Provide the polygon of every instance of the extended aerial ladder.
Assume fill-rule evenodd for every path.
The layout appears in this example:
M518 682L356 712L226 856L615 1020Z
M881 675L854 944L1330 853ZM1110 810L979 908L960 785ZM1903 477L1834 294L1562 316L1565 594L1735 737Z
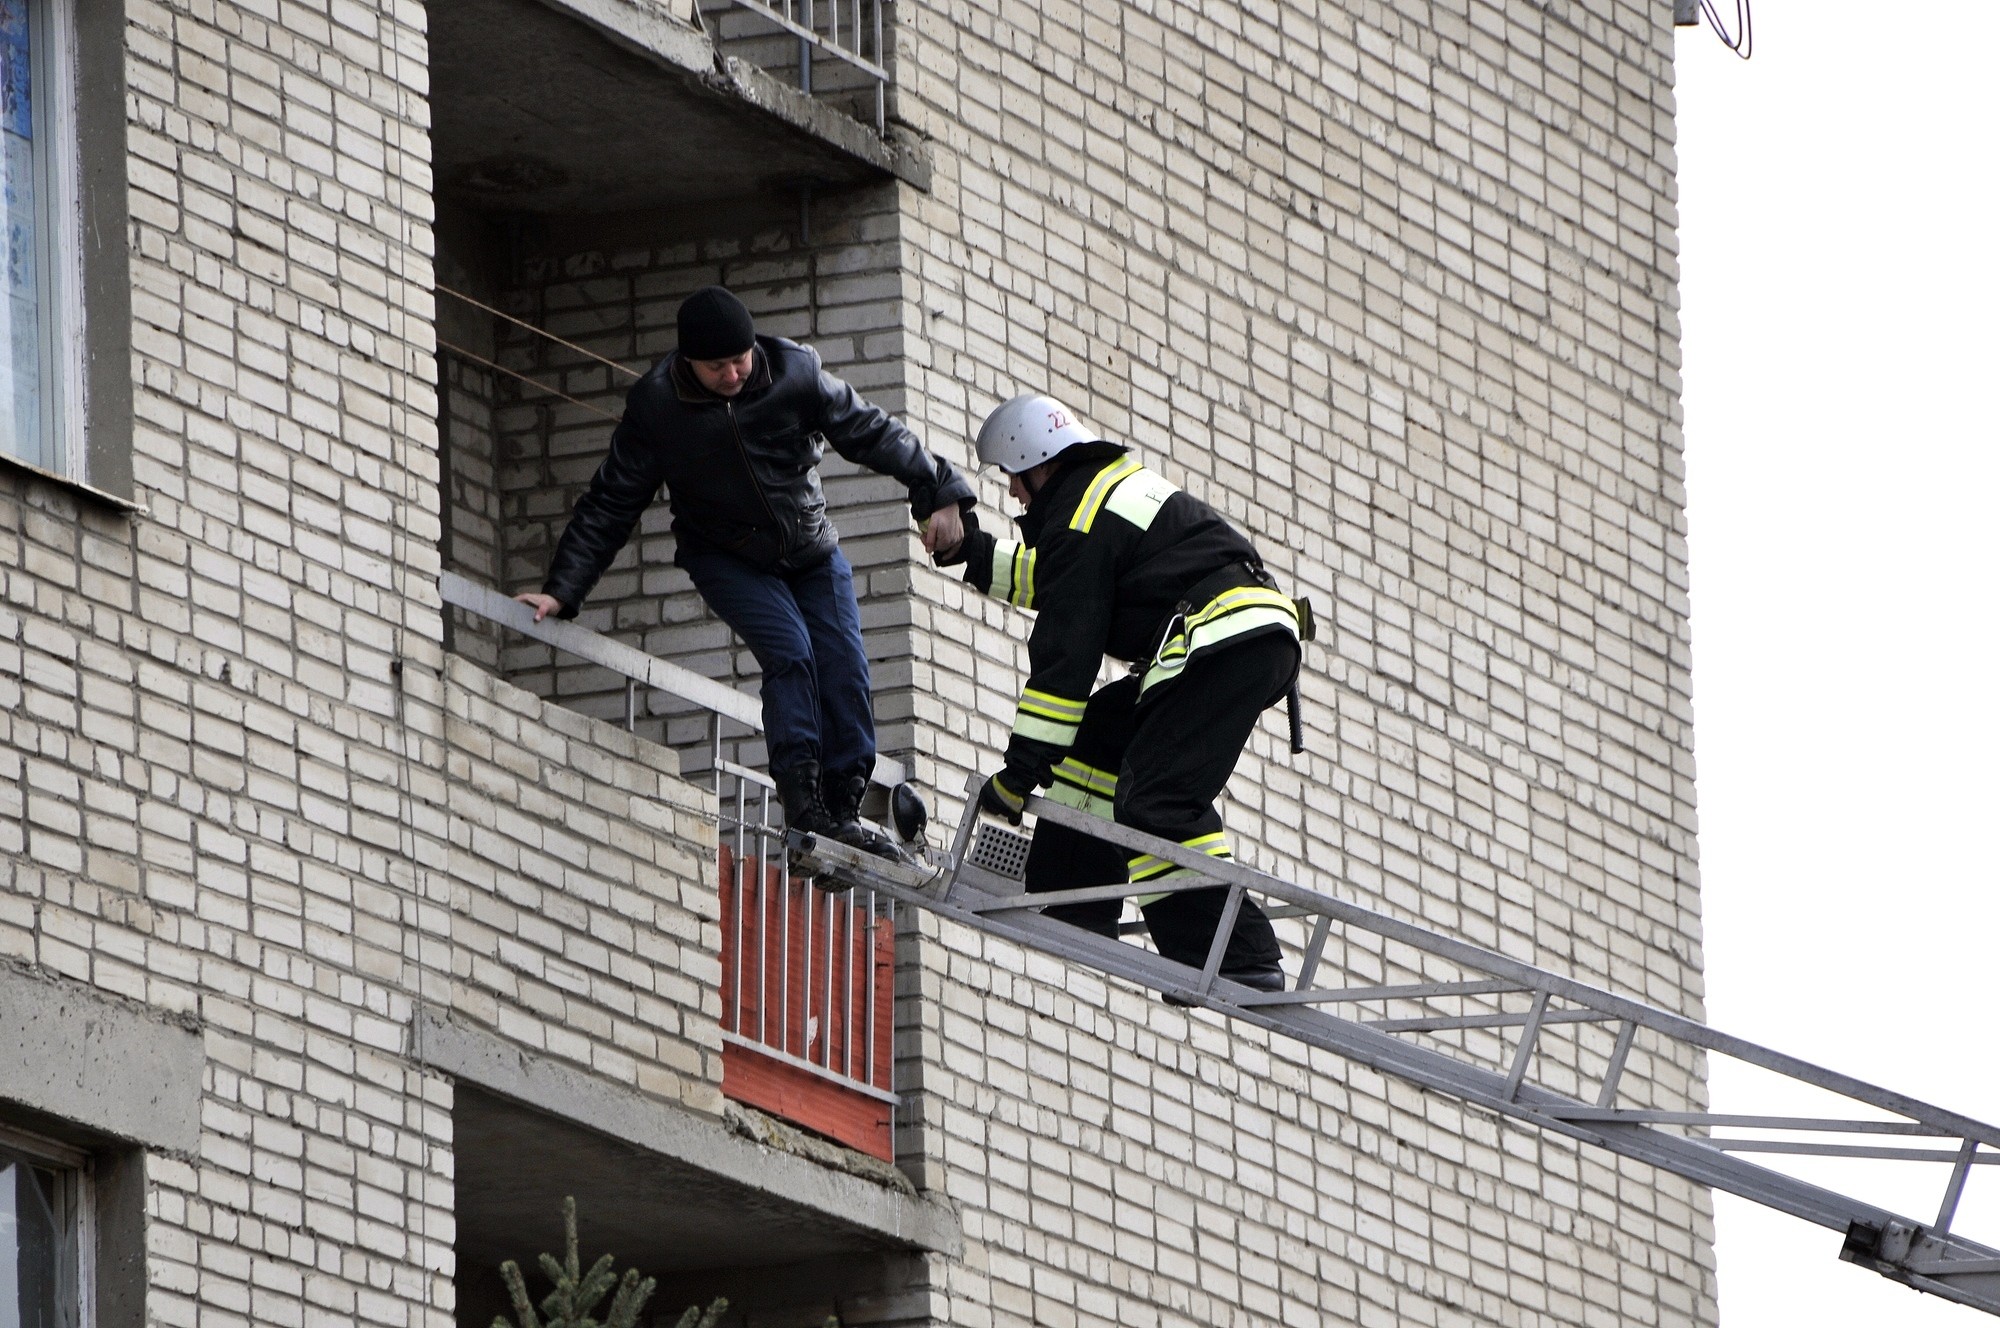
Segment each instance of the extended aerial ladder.
M1923 1291L2000 1315L2000 1253L1951 1230L1972 1166L2000 1161L2000 1129L1716 1031L1694 1021L1226 860L1220 860L1035 796L1027 806L1038 817L1192 869L1192 878L1029 894L1021 883L1029 838L978 816L975 777L950 851L924 867L902 866L811 835L787 836L797 864L842 884L867 887L964 925L1152 989L1167 998L1259 1026L1507 1117L1580 1140L1844 1233L1841 1257ZM1627 1063L1641 1037L1655 1055L1721 1054L1874 1110L1870 1119L1660 1110L1618 1105ZM1230 892L1203 971L1041 915L1048 905L1157 894L1220 884ZM1928 1224L1743 1159L1744 1152L1934 1162L1950 1166L1938 1213ZM1275 920L1293 918L1304 940L1297 972L1282 993L1255 992L1218 976L1225 943L1243 899L1252 895ZM1417 980L1360 986L1326 986L1326 951L1337 930L1347 936L1369 933L1404 955ZM1598 1052L1570 1056L1560 1072L1581 1083L1581 1066L1600 1061L1593 1101L1551 1086L1535 1072L1563 1030L1597 1029ZM1452 1042L1470 1030L1519 1030L1510 1053L1493 1058ZM1442 981L1422 975L1441 966L1456 972ZM1362 1017L1367 1006L1386 1007L1383 1018Z
M1029 838L979 817L974 777L950 848L922 866L904 866L811 836L786 836L799 869L868 889L983 932L1146 987L1178 1002L1259 1026L1509 1118L1588 1143L1843 1233L1841 1257L1915 1288L2000 1316L2000 1251L1956 1234L1953 1225L1972 1166L2000 1163L2000 1129L1711 1029L1695 1021L1236 863L1217 859L1035 796L1026 805L1032 815L1192 869L1191 878L1028 894L1022 881ZM762 728L756 702L733 688L601 636L573 622L535 622L529 610L496 591L447 572L439 579L443 601L627 678L627 725L634 723L637 688L665 691L710 713L714 771L763 785L764 776L721 759L723 720L753 732ZM1700 1054L1725 1056L1767 1072L1781 1084L1826 1093L1874 1113L1874 1118L1678 1111L1619 1104L1627 1065L1635 1051L1689 1064ZM1200 971L1040 915L1051 904L1158 894L1216 884L1230 889L1217 939ZM1949 1168L1936 1217L1928 1223L1746 1160L1741 1154L1927 1162ZM1223 946L1242 900L1251 895L1301 939L1289 991L1258 993L1219 977ZM1328 947L1374 938L1374 961L1411 979L1331 987L1321 977L1345 972ZM1587 1064L1597 1091L1590 1101L1564 1087L1562 1075L1583 1086ZM902 771L882 761L876 782L895 787ZM1511 1051L1491 1038L1515 1033Z

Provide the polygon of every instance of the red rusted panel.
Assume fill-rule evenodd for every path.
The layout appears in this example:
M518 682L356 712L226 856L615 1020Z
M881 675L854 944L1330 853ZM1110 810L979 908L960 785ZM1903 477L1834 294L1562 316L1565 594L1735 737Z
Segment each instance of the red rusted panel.
M892 1081L893 975L894 936L890 917L874 918L849 895L829 896L798 880L786 880L775 862L767 864L761 892L754 860L746 861L739 879L729 847L719 850L723 951L723 1029L821 1069L821 1074L736 1044L724 1044L724 1094L888 1161L892 1159L889 1103L829 1077L828 1073L887 1091Z

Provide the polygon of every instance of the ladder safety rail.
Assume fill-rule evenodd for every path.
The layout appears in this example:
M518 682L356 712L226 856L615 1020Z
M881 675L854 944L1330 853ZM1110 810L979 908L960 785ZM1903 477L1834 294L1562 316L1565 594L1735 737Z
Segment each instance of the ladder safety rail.
M1041 819L1190 868L1191 877L1030 894L1021 882L1028 838L980 817L975 776L950 848L924 867L901 866L813 836L790 834L787 845L807 868L841 883L862 886L984 932L1121 978L1183 1003L1242 1020L1556 1134L1577 1139L1843 1233L1840 1257L1932 1294L2000 1316L2000 1252L1951 1230L1972 1167L2000 1163L2000 1128L1709 1028L1699 1022L1223 859L1218 859L1033 795L1026 809ZM1618 1105L1626 1070L1643 1034L1657 1055L1720 1054L1895 1119L1669 1110ZM1142 948L1047 918L1039 911L1051 905L1219 886L1230 890L1216 939L1199 972ZM1743 1153L1949 1163L1949 1175L1936 1217L1929 1224L1752 1162ZM1218 972L1232 918L1249 894L1270 902L1269 916L1310 923L1288 991L1267 994L1234 984ZM1342 939L1371 934L1461 970L1452 980L1315 985L1340 967L1326 955L1338 927ZM1575 1030L1577 1055L1564 1067L1579 1086L1596 1080L1589 1101L1548 1083L1536 1070L1550 1061L1556 1030ZM1473 1028L1513 1034L1511 1050L1482 1057L1449 1039ZM1580 1038L1588 1028L1602 1029L1609 1051L1585 1051ZM1372 1003L1418 1007L1370 1018L1354 1008ZM1366 953L1386 968L1391 956L1373 948ZM1586 1077L1583 1064L1602 1059L1602 1070ZM1526 995L1526 1009L1497 1008Z

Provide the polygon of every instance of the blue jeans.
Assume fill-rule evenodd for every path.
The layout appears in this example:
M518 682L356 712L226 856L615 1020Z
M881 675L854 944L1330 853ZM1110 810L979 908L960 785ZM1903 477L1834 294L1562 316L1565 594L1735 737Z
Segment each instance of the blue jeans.
M726 552L682 550L678 560L706 602L748 645L762 670L762 698L769 766L773 773L791 771L806 761L818 761L829 776L872 772L875 752L870 675L862 641L851 566L838 548L820 565L788 576L762 570Z

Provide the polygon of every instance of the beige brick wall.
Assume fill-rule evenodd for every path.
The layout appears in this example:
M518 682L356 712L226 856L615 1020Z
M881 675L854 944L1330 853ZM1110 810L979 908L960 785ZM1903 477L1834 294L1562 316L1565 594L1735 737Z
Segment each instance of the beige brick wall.
M1688 1014L1701 1013L1675 315L1671 7L1660 2L1136 5L1083 3L908 10L898 31L899 110L933 147L934 191L906 194L910 415L934 439L965 438L999 398L1045 388L1251 532L1280 576L1315 599L1332 629L1307 651L1305 755L1288 753L1280 711L1267 717L1229 789L1225 816L1241 859L1310 885ZM1715 1321L1707 1196L1685 1183L1523 1130L1278 1040L1237 1034L969 934L925 927L923 999L909 1001L910 1162L965 1203L975 1254L947 1276L954 1322L1699 1324ZM917 571L918 776L951 794L1005 745L1029 622ZM1661 1107L1701 1103L1700 1068L1647 1061L1627 1092ZM1542 1058L1552 1082L1595 1074L1608 1047L1584 1038ZM1357 984L1413 975L1376 947L1330 951ZM1501 1041L1475 1035L1467 1049L1497 1061Z
M499 680L474 662L452 656L447 661L444 732L450 846L452 1013L462 1021L659 1098L712 1114L721 1108L720 948L715 809L712 797L682 781L672 751L556 706Z
M1227 816L1243 859L1693 1015L1700 987L1675 346L1670 36L1665 2L1145 5L1087 3L901 9L899 112L930 145L933 190L900 185L816 205L811 282L787 228L768 224L739 252L582 239L519 296L569 335L627 337L618 354L655 355L679 292L724 278L950 457L997 398L1045 386L1244 526L1335 628L1308 655L1308 755L1292 758L1273 716L1232 783ZM200 1150L150 1158L151 1316L161 1323L447 1323L453 1310L451 1087L407 1059L406 1028L420 1002L698 1112L719 1106L707 806L658 752L447 659L434 587L443 530L423 7L415 1L127 3L137 517L101 511L59 487L0 470L0 955L201 1021L209 1057ZM900 1043L906 1170L960 1206L967 1250L908 1293L950 1324L1713 1324L1707 1199L1687 1186L959 931L911 918ZM921 566L893 485L830 471L851 556L864 569L884 742L947 794L994 760L1011 720L1027 625ZM557 418L480 379L456 424L502 443L453 476L455 555L519 588L609 425ZM640 643L747 682L752 673L664 568L663 511L593 613ZM612 714L605 683L526 654L502 662L533 690ZM1662 1107L1701 1102L1700 1067L1636 1062L1633 1095ZM1331 956L1362 982L1405 968L1358 944ZM602 373L536 360L592 400L612 394Z
M176 1325L362 1323L441 1328L454 1320L452 1084L408 1058L413 1011L425 1004L688 1109L719 1111L718 942L708 802L677 777L672 756L512 690L440 649L437 426L423 5L414 1L188 4L130 0L122 34L128 76L137 515L110 510L59 485L0 467L0 957L199 1021L206 1053L199 1148L147 1157L147 1322Z

